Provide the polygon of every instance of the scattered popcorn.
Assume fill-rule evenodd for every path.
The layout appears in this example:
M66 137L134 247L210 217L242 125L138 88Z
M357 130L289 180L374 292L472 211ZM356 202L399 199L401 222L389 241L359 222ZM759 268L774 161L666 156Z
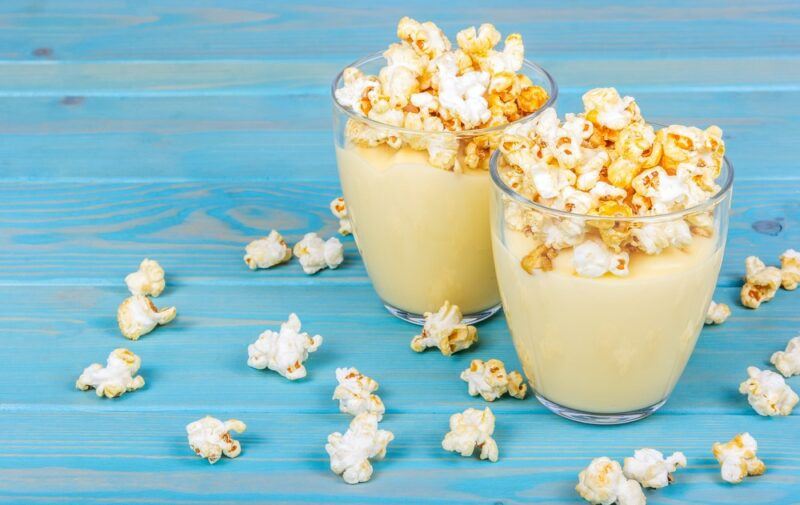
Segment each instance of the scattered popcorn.
M346 236L352 234L352 224L349 216L347 207L343 197L339 197L330 202L330 207L331 211L334 216L339 219L339 234Z
M253 344L248 345L248 366L258 369L268 368L291 380L301 379L307 375L307 371L303 364L308 358L308 354L317 350L323 342L323 338L319 335L311 336L307 333L301 331L301 323L296 314L292 313L286 322L282 323L279 332L268 330L264 331Z
M491 359L485 362L476 358L471 363L469 368L464 370L460 375L461 379L468 383L468 391L471 396L481 395L484 400L491 402L507 393L515 398L524 399L527 391L527 387L520 373L516 371L507 373L503 362L496 359Z
M240 442L231 438L230 432L243 433L246 429L246 424L236 419L230 419L224 422L210 415L186 425L189 444L193 451L199 456L206 459L212 464L216 463L223 454L230 458L236 458L241 452L241 446Z
M335 269L342 263L344 251L341 242L335 237L329 239L325 241L316 234L312 232L304 235L303 239L294 246L294 254L298 258L305 273L311 275L325 268Z
M497 462L499 453L496 441L491 437L495 427L495 417L490 408L487 407L483 410L470 408L461 413L456 413L450 417L450 430L445 436L442 442L443 449L452 452L456 452L465 457L471 456L476 448L480 450L479 459L488 459L493 462Z
M679 468L685 468L687 464L686 456L681 452L676 452L667 458L659 451L648 447L634 451L634 456L625 458L623 470L625 476L638 482L645 488L664 488L673 481L672 473Z
M124 278L130 292L134 295L147 295L157 297L162 293L165 287L165 274L163 269L157 261L145 258L140 264L139 269L135 272L129 274Z
M133 295L122 302L118 308L117 317L118 325L123 335L127 338L133 340L138 340L141 336L149 333L159 325L164 325L169 323L175 318L177 313L175 307L171 307L163 309L158 309L149 298L143 295Z
M748 402L759 415L766 416L784 416L789 415L794 407L800 400L798 396L785 381L781 375L768 370L760 370L756 367L750 366L747 370L749 378L740 384L739 392L748 395Z
M782 277L781 270L775 267L766 267L764 263L756 256L749 256L746 260L746 270L745 283L741 290L741 301L744 306L749 308L756 309L764 302L771 300L775 295L782 282Z
M136 375L141 365L141 358L126 348L118 348L110 353L105 367L98 363L94 363L85 369L76 382L76 388L83 391L94 388L97 395L112 398L120 396L127 392L136 390L144 386L145 382L141 375Z
M583 499L593 504L600 505L645 505L646 498L639 483L635 480L626 478L619 463L606 457L601 457L593 460L579 475L579 483L574 487Z
M710 325L715 324L723 324L731 314L731 310L728 305L721 303L717 303L712 300L708 309L704 324Z
M792 290L796 289L800 280L800 252L793 249L788 249L780 256L782 284L783 288L787 290Z
M770 361L785 377L789 377L800 374L800 335L790 340L785 350L776 352L771 356Z
M386 408L378 395L372 394L380 387L376 381L362 374L356 368L336 368L336 377L339 384L336 388L333 395L333 400L339 400L339 407L341 412L356 416L364 412L370 412L377 416L379 422L382 418Z
M721 473L723 480L732 483L739 483L747 476L755 476L762 475L766 469L764 463L756 457L757 447L757 442L750 434L745 432L737 435L727 443L723 444L717 442L712 445L713 454L721 466Z
M477 329L473 326L469 326L461 323L463 316L458 306L446 301L437 313L428 312L424 314L425 322L421 333L413 338L411 342L411 349L417 352L421 352L430 347L438 347L443 355L449 356L454 353L468 348L478 340Z
M355 417L351 422L348 431L343 435L337 431L329 436L325 448L330 457L330 467L333 472L342 476L345 482L349 484L355 484L369 481L373 472L373 467L369 460L381 460L385 457L387 446L394 438L392 432L378 429L378 415L368 412L363 412Z
M246 247L246 253L243 259L250 269L268 268L288 261L292 256L292 250L289 248L284 239L278 231L272 230L268 236L251 242Z
M629 272L628 268L629 256L628 252L615 253L611 251L601 242L589 240L577 246L573 250L573 266L577 274L584 277L599 277L609 272L617 276L626 276Z

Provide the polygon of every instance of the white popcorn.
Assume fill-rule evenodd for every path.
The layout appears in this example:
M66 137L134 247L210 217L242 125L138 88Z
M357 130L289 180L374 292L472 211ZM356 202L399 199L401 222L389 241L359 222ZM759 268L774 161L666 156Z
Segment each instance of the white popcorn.
M286 262L292 257L292 250L289 248L284 239L278 231L272 230L267 237L255 240L249 243L245 248L246 252L244 260L250 269L267 268Z
M462 323L462 314L458 306L446 301L437 313L426 312L424 325L421 333L413 338L411 342L411 349L417 352L421 352L428 348L433 347L439 348L443 355L449 356L454 353L468 348L477 341L477 329L473 326L469 326Z
M452 452L456 452L465 457L471 456L476 448L480 450L479 459L488 459L495 463L498 459L499 451L495 440L491 437L495 427L495 416L487 406L484 410L470 408L461 413L456 413L450 417L450 430L445 436L442 442L443 449Z
M125 278L125 282L130 292L134 295L149 295L157 298L163 291L165 287L165 273L163 269L157 261L146 258L140 264L139 269L135 272L128 274Z
M784 416L789 415L794 407L800 400L798 396L785 381L781 375L768 370L760 370L756 367L750 366L747 370L749 378L740 384L739 392L748 395L748 402L759 415L766 416Z
M110 353L105 367L98 363L93 364L86 368L76 381L76 388L84 391L93 387L97 395L112 398L120 396L127 392L136 390L144 386L145 382L141 375L136 375L141 365L141 358L126 348L118 348Z
M356 416L364 412L370 412L377 416L379 422L382 418L386 408L378 395L372 394L380 387L376 381L362 374L356 368L336 368L336 377L339 384L336 388L333 395L333 400L339 400L339 407L341 412Z
M600 505L645 505L646 498L639 483L635 480L626 478L619 463L606 457L600 457L593 460L579 475L579 483L574 487L583 499L593 504Z
M230 458L236 458L241 452L241 446L240 442L231 438L230 432L243 433L246 429L246 424L236 419L230 419L224 422L210 415L186 425L186 430L189 444L193 451L199 456L206 459L212 464L216 463L223 454Z
M638 482L645 488L664 488L673 481L672 473L678 469L686 467L687 463L685 455L681 452L676 452L667 458L659 451L648 447L634 451L634 456L625 458L623 470L625 476Z
M363 111L361 107L361 103L366 97L369 92L379 86L379 82L373 77L367 77L359 70L353 67L347 67L343 73L343 87L336 89L334 93L337 101L344 107L351 107L354 111L363 115Z
M765 464L756 457L757 447L757 442L750 434L745 432L737 435L732 439L724 444L717 442L713 444L712 449L713 454L721 466L721 475L724 480L730 483L740 483L747 476L755 476L762 475L766 469Z
M627 191L602 181L598 181L593 186L589 192L591 195L600 200L614 199L614 200L627 198Z
M294 246L294 255L298 258L305 273L311 275L327 267L331 269L335 269L342 263L343 259L344 250L340 241L334 237L325 241L316 234L312 232L304 235L303 239Z
M565 190L576 182L576 176L572 171L556 167L547 165L534 168L530 171L530 175L533 186L536 192L541 198L545 199L558 198Z
M464 129L473 129L488 121L491 117L491 113L488 107L488 103L484 97L490 80L489 74L485 72L470 71L458 76L458 67L455 56L451 53L446 53L436 59L435 63L438 70L438 78L440 111L444 118L452 118L460 120Z
M771 300L775 295L782 282L782 275L781 270L775 267L767 267L757 256L750 256L746 258L746 268L745 283L742 288L740 294L741 301L744 306L755 309L759 307L762 303Z
M437 25L431 22L425 22L421 23L409 17L403 17L399 22L397 28L397 37L409 44L417 51L432 59L451 49L451 43L442 31Z
M731 310L728 305L721 303L717 303L712 300L708 309L704 324L710 325L715 324L722 324L731 314Z
M690 228L684 220L671 220L673 221L657 222L645 224L642 227L633 229L631 233L634 239L634 244L641 250L647 254L653 255L659 254L666 248L673 247L681 249L690 245L692 241L692 236Z
M141 336L149 333L159 325L164 325L170 322L175 318L177 313L175 307L170 307L163 309L158 309L149 298L143 295L133 295L122 302L118 308L117 317L118 325L123 335L132 340L138 340Z
M629 96L621 97L615 88L595 88L585 93L582 98L587 117L593 122L612 130L621 130L637 118L638 109L633 98Z
M378 418L374 413L365 412L356 416L351 422L349 428L344 435L338 432L329 435L325 448L330 457L330 467L333 472L342 476L345 482L349 484L355 484L369 481L374 471L370 459L381 460L385 457L387 446L394 438L393 432L378 429Z
M690 195L690 188L685 179L677 175L670 175L660 167L654 167L644 171L635 177L631 184L637 194L649 199L651 203L650 210L652 214L662 214L671 212L685 207Z
M771 356L770 361L785 377L789 377L800 374L800 335L790 340L786 347L785 351L780 351L776 352Z
M796 289L800 280L800 252L793 249L789 249L780 255L781 267L782 285L785 290L792 290Z
M606 245L601 242L593 240L588 240L574 248L572 262L576 273L581 276L593 278L602 276L606 273L609 272L617 276L625 276L629 274L628 266L629 262L629 254L625 252L616 253L610 250Z
M343 197L339 197L331 201L330 206L331 211L334 216L339 219L339 234L346 236L352 234L352 224L349 216L347 207Z
M301 323L296 314L292 313L286 322L282 323L279 332L268 330L264 331L253 344L248 345L248 366L258 369L263 369L267 368L276 372L290 380L295 380L306 376L307 371L303 364L308 358L309 353L317 351L324 339L319 335L311 336L307 333L301 331Z
M502 361L495 359L490 359L485 362L479 359L471 361L470 367L464 370L460 375L461 379L468 383L468 391L471 396L479 395L485 400L491 402L507 393L515 398L524 399L527 391L527 387L520 373L516 371L507 372Z
M543 223L539 234L542 238L545 246L555 249L561 249L578 245L584 241L586 229L583 222L577 219L563 218L546 218Z

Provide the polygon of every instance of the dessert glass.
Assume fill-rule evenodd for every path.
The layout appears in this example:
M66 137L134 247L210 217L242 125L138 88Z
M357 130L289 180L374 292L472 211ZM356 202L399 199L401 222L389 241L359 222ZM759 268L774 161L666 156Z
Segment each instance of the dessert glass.
M425 312L436 312L446 300L459 306L464 314L464 321L469 324L488 318L499 310L500 306L491 249L489 217L490 184L488 166L490 153L505 128L534 119L542 110L555 105L558 90L555 82L543 68L525 60L521 72L547 91L549 99L538 111L508 124L484 129L450 132L424 132L387 125L358 115L338 102L334 92L342 85L343 73L339 74L333 82L331 92L334 105L334 133L338 171L356 243L375 290L389 312L408 322L423 324ZM485 152L481 163L477 168L449 171L431 166L428 151L411 149L415 142L458 147L458 165L463 167L468 145L473 143ZM399 150L388 146L363 147L349 141L346 134L348 120L402 139L405 144ZM377 74L384 61L382 54L378 53L350 64L366 74Z
M616 217L579 215L550 208L527 199L508 186L498 172L499 152L495 152L491 160L492 195L491 222L494 259L504 312L523 369L538 400L556 414L580 422L595 424L618 424L635 421L650 415L665 403L682 373L698 338L714 291L725 247L732 190L733 168L725 157L718 181L721 189L711 198L696 206L681 211L655 216ZM707 236L693 235L692 244L685 249L668 248L658 255L648 255L640 251L630 253L630 274L622 278L608 274L597 278L580 277L572 271L572 250L563 250L552 262L552 270L529 273L522 267L522 260L537 244L528 236L509 223L520 212L527 212L533 219L565 227L583 227L591 233L601 229L622 231L651 224L685 220L689 223L703 221Z

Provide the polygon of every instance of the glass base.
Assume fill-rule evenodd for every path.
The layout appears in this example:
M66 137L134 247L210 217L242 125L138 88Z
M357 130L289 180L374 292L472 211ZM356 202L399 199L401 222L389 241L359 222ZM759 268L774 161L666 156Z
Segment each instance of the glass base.
M421 326L424 325L424 315L409 312L396 308L389 304L384 302L384 306L391 314L404 321ZM500 310L501 306L502 305L498 304L480 312L464 315L462 321L464 324L471 325L490 318Z
M577 410L562 406L548 400L536 392L535 395L539 402L556 414L567 419L581 423L597 425L616 425L629 423L643 419L649 416L655 412L666 403L666 398L663 400L651 406L641 409L627 412L606 414L598 414Z

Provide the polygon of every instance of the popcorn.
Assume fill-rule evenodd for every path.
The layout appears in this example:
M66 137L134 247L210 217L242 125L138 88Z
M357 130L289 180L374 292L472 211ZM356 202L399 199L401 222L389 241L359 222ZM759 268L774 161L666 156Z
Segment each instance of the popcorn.
M323 342L322 336L318 335L311 336L307 333L301 331L301 323L296 314L291 313L287 321L281 324L280 332L269 330L264 331L253 344L248 345L248 366L258 369L263 369L267 368L277 372L291 381L305 377L307 372L303 364L308 358L309 353L315 352Z
M783 288L787 290L792 290L796 289L800 280L800 252L793 249L788 249L780 256L782 284Z
M723 444L715 442L712 447L713 454L721 466L721 473L723 480L733 484L740 483L747 476L755 476L762 475L766 469L765 464L756 457L757 447L757 441L747 432L736 435L733 439Z
M668 213L682 208L688 200L689 187L685 180L680 177L669 175L659 166L643 171L632 180L631 185L638 194L648 199L651 203L649 210L656 214Z
M293 252L300 262L304 272L310 275L315 273L327 267L331 269L335 269L342 263L344 251L341 242L335 237L329 239L325 241L316 234L312 232L304 235L303 239L294 246Z
M663 155L661 163L666 170L674 172L682 165L696 166L712 180L719 175L725 150L721 139L722 131L717 126L712 126L704 130L698 128L676 125L671 125L657 132L658 138L663 147Z
M378 395L372 394L380 387L376 381L362 374L357 369L352 368L336 368L336 377L339 384L336 388L333 395L333 400L339 400L339 407L341 412L356 416L364 412L369 412L377 416L379 422L382 418L386 408Z
M216 463L223 454L230 458L236 458L241 452L241 446L240 442L231 438L230 432L243 433L246 429L246 424L236 419L230 419L224 422L210 415L186 425L189 445L198 456L206 459L212 464Z
M712 300L709 306L705 320L705 324L709 325L716 324L721 324L732 314L729 306L723 303L718 304Z
M664 488L673 481L672 473L678 469L686 467L687 463L685 455L681 452L676 452L667 458L659 451L648 447L634 451L634 456L625 458L623 472L626 477L637 481L645 488Z
M411 349L417 352L421 352L430 347L438 347L443 355L449 356L454 353L468 348L478 340L477 329L473 326L469 326L462 323L462 314L458 306L446 301L437 313L428 312L424 314L425 322L421 333L413 338L411 342Z
M790 340L785 350L776 352L771 356L770 361L785 377L789 377L800 374L800 335Z
M749 377L746 381L742 382L739 388L740 393L748 395L748 402L759 415L766 416L789 415L794 407L800 400L798 396L785 381L781 375L768 370L760 370L756 367L750 366L747 370Z
M387 62L386 66L380 70L379 77L382 87L382 92L389 97L389 105L393 107L392 111L398 113L402 119L402 112L397 108L401 109L408 105L410 97L420 90L418 79L428 66L428 58L420 54L409 45L396 43L391 45L383 54Z
M343 76L344 86L334 91L336 100L344 107L350 107L355 111L365 116L369 111L371 105L368 94L380 86L378 79L373 76L367 77L359 70L352 67L348 67L343 72Z
M623 473L622 469L618 463L606 457L600 457L593 460L579 475L579 483L574 487L583 499L593 504L602 505L642 505L646 504L646 498L639 483L635 479L628 480Z
M586 119L590 121L597 127L619 131L633 122L641 119L639 109L634 99L628 96L621 97L615 88L596 88L585 93L582 98L586 113Z
M464 370L460 375L461 379L468 383L468 391L471 396L481 395L484 400L491 402L507 393L515 398L524 399L527 391L527 387L520 373L515 371L507 373L503 362L496 359L491 359L485 362L476 358L471 363L469 368Z
M782 274L780 269L773 267L766 267L764 263L756 256L749 256L746 260L746 268L745 283L742 288L740 295L742 304L746 307L756 309L764 302L771 300L775 295L782 282Z
M352 224L349 216L347 207L343 197L339 197L331 201L330 206L331 211L334 216L339 219L339 233L344 236L350 235L352 232Z
M344 435L338 432L329 435L325 448L330 457L330 467L333 472L342 476L345 482L349 484L355 484L369 481L374 471L369 459L381 460L385 457L387 446L394 438L392 432L378 429L378 418L374 413L364 412L355 417L351 422L349 428Z
M692 240L691 230L686 222L682 220L669 221L649 223L642 226L631 231L634 243L638 249L650 255L659 254L665 249L672 247L680 249L687 247L691 244Z
M409 17L403 17L399 22L397 28L397 37L412 46L417 52L424 55L432 60L451 49L451 43L442 31L433 22L425 22L421 23Z
M661 145L652 126L643 123L635 122L629 124L620 131L615 147L617 157L608 169L608 178L613 185L622 188L630 187L632 180L644 169L654 167L659 163L662 153Z
M127 392L137 390L144 386L145 382L141 375L136 375L141 365L141 358L126 348L118 348L110 353L105 367L98 363L94 363L85 369L76 381L76 388L83 391L94 388L97 396L112 398L120 396Z
M133 340L138 340L141 336L149 333L154 330L157 326L167 324L175 318L177 313L175 307L171 307L163 309L158 309L149 298L143 295L133 295L122 302L118 308L117 316L118 325L124 337Z
M545 245L539 245L522 258L520 265L527 273L532 275L537 271L549 271L553 269L552 262L556 255L556 250Z
M250 269L267 268L286 262L292 257L292 250L287 245L284 239L278 231L272 230L267 237L255 240L249 243L245 248L246 252L244 260Z
M435 63L438 70L438 84L440 112L444 121L457 120L465 130L473 129L488 121L491 116L487 101L484 97L490 80L489 74L485 72L471 71L459 76L458 69L454 55L447 53L438 58Z
M495 427L495 417L490 408L486 407L483 411L469 408L464 411L450 416L450 430L445 436L442 442L442 447L447 451L456 452L465 457L471 456L476 448L480 450L479 459L488 459L493 462L497 462L499 453L496 441L491 437Z
M573 249L573 267L578 275L591 278L603 276L605 273L609 272L617 276L627 276L629 273L628 267L629 259L629 254L626 252L615 253L608 249L603 243L591 240L587 240Z
M135 272L129 274L124 278L130 292L134 295L149 295L157 298L163 291L165 287L164 271L157 261L146 258L140 264L139 269Z

